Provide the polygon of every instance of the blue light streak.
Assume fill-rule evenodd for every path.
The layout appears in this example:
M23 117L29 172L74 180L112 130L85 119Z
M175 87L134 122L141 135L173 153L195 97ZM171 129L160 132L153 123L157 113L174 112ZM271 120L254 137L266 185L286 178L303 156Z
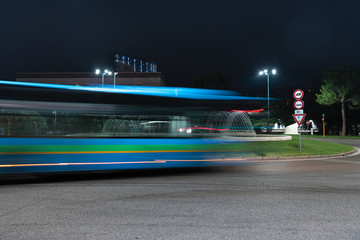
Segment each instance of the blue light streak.
M195 88L173 87L163 87L141 86L128 86L122 85L116 86L116 88L112 85L104 85L104 89L100 86L102 85L86 86L62 85L58 84L36 83L25 82L5 81L0 81L0 85L6 85L43 88L59 89L79 91L102 92L106 93L127 94L147 96L178 98L186 99L207 100L267 100L267 98L256 97L240 96L240 94L234 91L224 90L202 89ZM270 100L276 100L278 99L272 98Z

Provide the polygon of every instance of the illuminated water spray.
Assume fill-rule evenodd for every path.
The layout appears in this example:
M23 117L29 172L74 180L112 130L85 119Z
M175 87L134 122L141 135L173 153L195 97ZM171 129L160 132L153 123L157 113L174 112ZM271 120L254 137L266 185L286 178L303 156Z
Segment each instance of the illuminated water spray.
M124 133L130 133L131 131L130 125L131 127L131 123L129 120L119 119L108 119L105 123L102 130L102 134L106 134L108 135Z
M255 136L255 133L249 117L246 113L240 111L230 112L223 111L221 112L215 112L211 113L207 116L195 117L174 116L170 118L166 118L159 116L137 116L137 119L108 119L105 123L102 129L102 134L116 136L120 136L126 134L134 135L143 134L159 134L172 136L179 134L191 134L195 135L198 134L203 135L203 134L238 137L251 137Z
M247 113L242 112L238 111L232 112L219 112L213 113L209 116L208 125L213 129L219 129L219 131L222 135L231 136L255 136L255 132L251 123L251 121Z

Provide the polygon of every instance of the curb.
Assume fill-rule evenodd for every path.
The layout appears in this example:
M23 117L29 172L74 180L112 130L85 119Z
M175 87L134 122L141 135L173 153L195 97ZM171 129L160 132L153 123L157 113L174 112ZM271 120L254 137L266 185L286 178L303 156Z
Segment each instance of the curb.
M354 148L354 150L348 152L336 154L328 155L317 155L299 156L283 156L265 157L249 157L246 159L251 160L277 160L296 159L303 159L320 158L335 157L346 156L350 155L360 150L360 149L356 148Z

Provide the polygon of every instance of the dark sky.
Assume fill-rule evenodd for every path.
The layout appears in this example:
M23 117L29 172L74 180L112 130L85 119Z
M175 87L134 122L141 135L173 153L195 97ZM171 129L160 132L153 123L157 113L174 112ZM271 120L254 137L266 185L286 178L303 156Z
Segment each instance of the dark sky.
M347 64L360 65L360 1L307 1L287 0L271 1L265 0L239 1L149 0L145 1L101 0L31 0L1 0L0 5L0 80L14 80L16 72L49 71L92 71L97 67L108 66L113 67L114 54L118 53L145 60L150 60L157 63L168 84L172 86L190 86L192 79L200 77L209 72L217 72L232 81L241 93L258 87L262 91L266 84L265 78L257 77L258 71L266 67L277 67L279 75L271 79L271 88L289 85L299 87L311 83L313 78L323 73L327 68Z

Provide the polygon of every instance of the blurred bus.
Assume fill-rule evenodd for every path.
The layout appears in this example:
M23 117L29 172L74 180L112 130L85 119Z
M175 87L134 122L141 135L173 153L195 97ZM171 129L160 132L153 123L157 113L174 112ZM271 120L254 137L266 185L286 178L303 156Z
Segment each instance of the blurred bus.
M245 160L241 156L245 150L240 148L241 139L224 135L225 129L212 128L209 124L209 116L215 112L232 110L249 101L265 100L259 98L243 97L232 91L180 88L156 87L106 86L102 88L98 86L88 87L47 84L0 81L0 174L45 172L84 171L130 169L184 167L203 166L234 163Z

